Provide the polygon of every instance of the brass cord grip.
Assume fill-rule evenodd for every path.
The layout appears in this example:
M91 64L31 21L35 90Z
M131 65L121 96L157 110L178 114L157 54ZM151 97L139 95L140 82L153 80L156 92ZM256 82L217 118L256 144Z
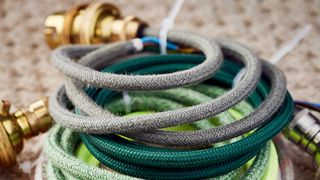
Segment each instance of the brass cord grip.
M76 6L67 11L54 13L48 16L45 21L45 28L44 32L47 43L52 49L62 45L71 44L96 44L131 39L139 36L143 29L147 24L134 16L128 16L122 17L118 8L111 4L101 2L97 2L89 5L85 4Z
M46 131L51 126L52 120L48 112L48 102L47 98L43 98L31 104L26 108L21 109L11 114L9 111L11 106L10 102L4 100L0 101L0 167L10 167L16 163L16 157L18 153L22 150L23 146L23 138L29 138L38 135L38 134Z

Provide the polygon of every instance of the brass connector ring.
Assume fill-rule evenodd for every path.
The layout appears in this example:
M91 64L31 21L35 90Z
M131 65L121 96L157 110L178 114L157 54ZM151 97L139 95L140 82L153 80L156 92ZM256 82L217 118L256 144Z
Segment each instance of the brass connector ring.
M31 130L33 133L36 132L37 132L38 134L39 130L37 127L37 117L31 112L25 111L24 109L23 113L28 120Z
M120 35L119 33L120 40L126 40L128 39L127 36L126 32L127 28L129 22L136 19L135 16L131 15L127 16L123 19L123 27L121 28Z
M2 160L1 164L3 163L2 167L8 167L15 163L16 161L16 153L11 144L6 131L2 123L0 121L0 148L1 160Z
M71 39L72 39L71 35L72 35L73 26L75 18L80 12L80 11L84 9L89 5L87 4L83 4L76 6L72 8L68 11L65 14L65 15L62 32L62 37L63 44L68 44L73 43Z
M94 39L95 34L95 30L97 22L100 17L100 15L104 14L108 14L113 16L117 18L118 17L120 17L120 12L117 7L113 6L114 5L104 3L102 2L97 2L99 3L94 3L88 6L85 11L83 15L83 19L81 25L81 27L86 27L84 28L80 28L80 33L79 31L80 37L80 43L83 44L91 44L93 39Z

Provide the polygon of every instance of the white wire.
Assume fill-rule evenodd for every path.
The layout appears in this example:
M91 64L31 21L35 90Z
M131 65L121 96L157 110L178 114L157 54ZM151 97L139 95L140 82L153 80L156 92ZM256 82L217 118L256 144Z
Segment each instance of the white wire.
M125 108L125 112L128 113L132 112L131 111L131 99L127 91L122 91L122 95L124 103ZM134 46L136 51L142 51L143 49L143 43L141 39L139 38L137 38L132 40L133 46Z
M127 91L122 91L122 94L125 107L125 111L126 113L130 113L131 111L131 98L128 93Z
M44 179L43 176L44 178L43 173L44 169L43 168L45 161L46 163L46 158L45 160L44 156L42 152L41 154L35 162L35 167L36 167L35 169L34 180L42 180Z
M176 0L169 14L162 22L162 23L159 35L160 43L160 50L161 54L166 54L167 39L167 35L168 31L173 27L174 18L175 19L184 2L184 0ZM125 108L126 113L132 112L131 111L131 99L128 93L129 92L124 91L122 92ZM137 50L139 51L143 49L143 45L141 40L140 39L136 39L132 41Z
M160 43L160 52L161 54L165 54L167 53L166 49L167 43L167 34L169 30L173 27L174 20L176 17L182 6L184 2L184 0L176 0L169 14L162 22L160 31L159 35Z
M272 56L270 60L270 63L275 64L279 62L281 60L298 45L301 40L309 33L312 27L312 25L310 24L308 24L306 25L298 31L298 32L293 38L290 42L289 42Z
M247 68L242 68L237 74L233 80L233 85L234 87L237 83L241 82L240 81L243 77L245 73L246 69Z
M174 18L175 19L184 2L184 0L176 0L169 14L162 22L162 23L159 35L160 43L160 50L161 54L166 54L167 39L167 35L168 31L173 27ZM125 108L126 113L132 112L131 111L131 99L128 93L129 92L124 91L122 92ZM143 45L141 40L140 39L136 39L132 41L137 50L139 51L143 49Z
M298 31L298 33L283 47L274 54L271 58L269 62L272 64L276 64L281 60L296 47L299 43L310 31L312 27L312 25L310 24L308 24L306 25ZM244 68L240 70L233 80L233 86L240 82L245 73L245 68Z

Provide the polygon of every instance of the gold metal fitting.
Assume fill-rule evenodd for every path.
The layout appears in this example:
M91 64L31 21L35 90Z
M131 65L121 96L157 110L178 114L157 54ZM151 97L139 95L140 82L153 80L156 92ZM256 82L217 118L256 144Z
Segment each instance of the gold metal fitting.
M55 48L61 45L70 44L96 44L131 39L139 36L143 28L148 25L136 17L130 15L130 16L121 17L119 9L115 6L111 4L101 2L97 2L89 5L85 4L76 6L67 11L54 13L48 16L45 21L45 29L44 33L48 44L51 48Z
M10 167L16 163L16 155L22 150L23 146L23 138L29 138L38 135L38 134L46 131L51 125L53 119L49 116L48 109L48 98L43 98L29 105L27 108L21 109L11 114L10 113L10 108L11 104L7 101L1 101L0 104L0 167Z

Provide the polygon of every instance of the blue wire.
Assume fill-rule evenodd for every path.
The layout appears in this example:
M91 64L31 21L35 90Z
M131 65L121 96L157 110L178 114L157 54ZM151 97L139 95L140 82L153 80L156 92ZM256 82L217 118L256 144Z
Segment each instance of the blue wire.
M295 101L297 102L310 105L316 107L316 108L320 108L320 103L315 103L304 101Z
M160 41L159 38L150 36L145 36L147 37L142 37L141 39L143 43L143 44L148 43L153 43L159 45L160 45ZM178 50L179 47L173 43L169 42L167 42L167 49L174 50Z

